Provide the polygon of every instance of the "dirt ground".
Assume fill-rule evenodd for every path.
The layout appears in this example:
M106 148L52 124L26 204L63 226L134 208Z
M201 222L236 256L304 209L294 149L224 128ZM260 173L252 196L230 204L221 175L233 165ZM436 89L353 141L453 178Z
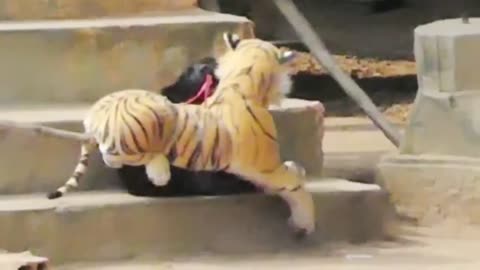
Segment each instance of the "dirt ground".
M352 76L357 78L380 77L386 77L410 75L416 74L416 67L415 62L403 60L381 60L365 58L361 59L354 56L334 55L334 58L343 70ZM296 73L301 72L306 72L317 75L326 74L327 72L310 53L296 51L298 55L293 64Z
M414 61L400 60L386 60L370 59L366 58L362 59L352 56L338 55L334 55L334 57L341 68L355 80L367 93L373 101L389 120L398 123L405 123L412 106L411 106L416 93L416 65ZM300 55L293 63L294 70L293 74L294 80L306 82L298 82L298 88L309 88L307 89L298 89L298 93L293 95L296 97L321 100L327 108L327 116L364 116L363 111L347 96L343 92L328 74L328 72L315 60L311 54L303 52L296 52ZM321 92L317 90L322 88Z
M115 263L93 264L80 264L58 267L59 270L149 270L153 269L166 270L215 270L266 269L287 270L291 269L312 270L322 269L331 270L382 270L386 269L397 270L427 270L431 269L442 270L454 270L480 269L480 259L477 252L480 247L478 229L462 227L457 228L452 235L452 228L437 228L439 229L413 227L405 228L400 237L385 241L371 242L359 245L344 243L329 243L320 248L299 247L295 252L281 252L269 254L218 256L214 254L206 254L160 262L137 261L133 260ZM447 229L448 235L444 234Z

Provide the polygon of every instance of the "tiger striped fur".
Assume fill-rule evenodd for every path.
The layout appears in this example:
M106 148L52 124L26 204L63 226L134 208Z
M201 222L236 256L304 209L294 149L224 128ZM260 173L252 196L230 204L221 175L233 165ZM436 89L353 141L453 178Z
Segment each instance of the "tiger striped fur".
M315 213L312 195L304 189L303 179L304 173L303 169L290 161L282 163L277 140L277 133L272 116L268 110L269 105L278 103L290 89L290 79L287 72L287 65L294 56L293 52L282 52L271 43L257 39L241 39L235 35L227 33L223 36L228 50L219 60L219 65L216 71L219 81L216 91L201 105L177 104L172 103L163 96L144 90L125 90L113 93L102 98L92 106L84 121L85 131L96 138L83 146L80 161L72 176L64 185L51 194L50 198L60 197L73 187L77 186L79 178L84 174L89 153L98 144L105 164L110 167L118 168L124 165L145 165L147 175L154 185L163 186L170 180L170 165L195 171L205 170L210 171L222 170L238 175L260 187L267 193L277 194L289 204L291 212L289 223L300 236L312 233L315 228Z

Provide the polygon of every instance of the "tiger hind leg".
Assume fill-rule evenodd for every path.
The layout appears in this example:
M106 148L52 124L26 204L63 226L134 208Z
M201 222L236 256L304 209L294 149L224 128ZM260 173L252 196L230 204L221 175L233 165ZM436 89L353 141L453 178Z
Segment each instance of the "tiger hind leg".
M286 201L289 206L291 214L289 218L288 223L293 229L297 237L301 238L314 232L315 228L315 208L312 195L306 190L305 190L303 181L305 177L305 169L292 161L287 161L271 172L258 174L256 178L258 184L264 188L266 192L276 194Z
M161 154L156 154L145 166L146 173L150 181L156 186L164 186L167 184L171 177L170 164L168 160L165 155Z

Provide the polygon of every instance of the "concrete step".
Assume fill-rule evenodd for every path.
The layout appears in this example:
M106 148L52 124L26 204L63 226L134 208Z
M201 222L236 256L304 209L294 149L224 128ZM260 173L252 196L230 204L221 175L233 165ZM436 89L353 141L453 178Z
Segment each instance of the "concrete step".
M169 83L173 82L185 67L200 58L217 53L223 49L223 41L221 36L224 31L231 31L246 37L253 36L253 25L247 18L231 15L209 12L199 9L165 12L157 16L80 20L0 22L0 90L0 104L6 104L92 102L107 93L127 88L139 88L157 90Z
M63 140L57 138L37 136L23 130L5 130L0 133L0 172L2 176L0 183L0 194L14 194L51 191L61 185L71 174L78 160L80 145L75 142ZM294 99L286 99L280 108L271 109L278 129L281 154L285 160L295 160L305 167L308 173L316 175L321 173L323 156L322 149L323 130L319 111L310 109L317 104L317 102ZM21 122L32 122L69 130L83 131L82 120L90 104L58 104L54 106L48 105L33 105L2 107L0 111L0 119L11 120ZM117 187L119 182L115 171L105 167L98 153L96 153L89 164L90 168L79 190L106 189ZM23 161L21 169L17 169L19 160Z
M0 0L0 20L35 20L58 19L80 19L110 16L134 16L143 13L149 13L163 11L189 9L197 6L197 0L129 0L124 1L112 0L62 0L50 1L28 0Z
M375 181L376 167L382 156L396 151L396 147L389 141L381 131L372 124L370 120L366 119L350 117L340 118L335 117L333 118L327 117L325 120L325 133L323 141L324 160L322 174L325 177L337 177L351 180L371 183ZM404 130L401 130L402 135Z
M382 238L388 231L391 210L387 194L375 185L360 184L338 179L316 182L308 182L307 189L313 193L316 206L318 230L305 241L296 240L287 226L288 208L278 197L257 194L213 197L163 198L156 199L135 197L119 191L73 193L58 200L46 200L43 194L0 196L0 246L10 252L29 250L38 255L46 257L54 264L82 261L116 260L140 258L172 259L203 254L207 252L236 255L245 254L273 253L280 251L297 251L306 247L321 248L324 243L338 241L360 242Z
M352 116L350 117L329 117L325 119L325 125L326 129L334 131L378 131L379 129L373 123L369 118L360 116ZM390 123L398 129L404 129L406 123L396 122Z

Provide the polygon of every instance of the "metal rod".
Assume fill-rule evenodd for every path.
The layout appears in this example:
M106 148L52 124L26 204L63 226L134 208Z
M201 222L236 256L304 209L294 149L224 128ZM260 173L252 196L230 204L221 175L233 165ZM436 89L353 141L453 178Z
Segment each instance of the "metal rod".
M6 131L14 129L21 129L26 130L35 134L59 138L67 140L70 140L82 142L87 142L93 139L93 137L83 133L76 132L53 128L36 124L28 123L21 123L12 121L4 120L0 120L0 131Z
M330 73L337 82L352 99L364 110L367 115L373 122L397 148L399 146L401 137L397 129L391 125L364 91L356 84L354 80L341 69L336 63L334 59L318 35L313 29L306 19L291 0L272 0L277 7L289 22L313 55Z

